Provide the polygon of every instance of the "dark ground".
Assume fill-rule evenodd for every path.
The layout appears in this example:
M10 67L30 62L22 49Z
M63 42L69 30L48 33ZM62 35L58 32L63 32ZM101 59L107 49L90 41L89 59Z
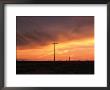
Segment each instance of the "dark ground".
M67 61L69 62L65 61L55 61L57 62L49 61L16 61L16 74L94 74L94 61Z

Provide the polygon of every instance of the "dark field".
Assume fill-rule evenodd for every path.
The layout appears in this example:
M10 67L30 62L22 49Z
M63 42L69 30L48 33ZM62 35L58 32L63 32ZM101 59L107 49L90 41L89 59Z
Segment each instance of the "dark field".
M94 74L94 61L58 61L52 62L54 61L16 61L16 74Z

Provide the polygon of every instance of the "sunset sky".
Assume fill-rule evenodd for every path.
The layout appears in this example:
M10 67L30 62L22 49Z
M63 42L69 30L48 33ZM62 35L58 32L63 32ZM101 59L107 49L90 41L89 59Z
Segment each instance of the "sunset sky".
M94 60L94 17L92 16L17 16L16 19L16 56L17 60L32 61L53 61L54 49L54 47L52 43L56 42L57 43L56 46L56 61L65 61L69 59L69 55L71 60L82 60L80 61L89 60Z

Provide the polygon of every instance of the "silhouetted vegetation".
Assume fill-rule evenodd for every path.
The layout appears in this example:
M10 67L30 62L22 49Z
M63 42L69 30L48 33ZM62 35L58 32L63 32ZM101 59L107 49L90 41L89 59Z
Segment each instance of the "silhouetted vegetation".
M94 61L58 61L52 62L54 61L16 61L16 74L94 74Z

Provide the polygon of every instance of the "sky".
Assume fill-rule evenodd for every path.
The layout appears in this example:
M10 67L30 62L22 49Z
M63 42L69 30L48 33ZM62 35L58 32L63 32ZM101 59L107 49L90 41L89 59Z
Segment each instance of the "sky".
M69 58L69 56L71 61L76 60L74 61L81 60L81 61L88 60L94 60L94 16L17 16L16 19L16 60L33 61L53 61L54 53L54 47L53 42L58 43L55 47L55 53L56 61L67 61Z

